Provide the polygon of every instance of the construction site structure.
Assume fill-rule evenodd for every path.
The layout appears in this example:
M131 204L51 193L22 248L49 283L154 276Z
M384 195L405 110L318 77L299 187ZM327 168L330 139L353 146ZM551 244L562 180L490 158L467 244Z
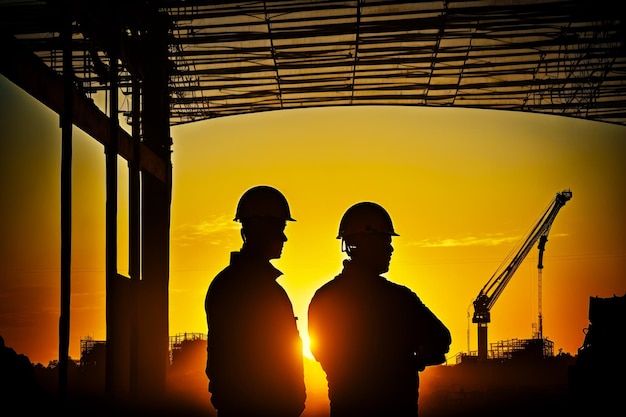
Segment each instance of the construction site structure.
M505 340L489 343L489 348L487 356L491 359L498 360L533 359L540 359L554 356L554 342L546 338L541 338L521 339L516 338ZM467 362L476 361L478 357L477 351L470 351L467 353L461 353L456 356L456 364Z
M588 314L589 326L582 331L585 335L583 343L579 349L575 364L569 370L568 380L571 393L578 398L585 399L583 403L585 415L608 415L619 413L618 409L625 410L623 396L626 391L626 380L623 376L626 372L626 364L621 355L626 349L626 293L622 296L604 297L590 297Z
M205 360L206 353L207 339L206 333L190 332L187 332L169 336L169 349L170 365L180 367L183 362L185 363L189 362L191 357L202 356L202 360ZM106 350L107 344L106 340L96 340L90 335L80 339L80 363L81 367L96 366L103 366L106 358Z
M80 340L80 364L81 368L88 367L104 366L106 355L106 341L96 340L92 336L88 336Z
M169 346L171 370L186 372L192 369L197 369L204 370L206 362L207 348L207 333L189 333L185 332L171 336Z
M477 324L478 348L478 360L488 359L487 327L490 322L490 313L491 309L533 246L538 243L537 247L539 251L538 264L539 276L538 280L539 298L539 327L535 335L536 339L543 340L541 302L541 273L543 266L543 254L549 232L558 212L572 197L572 193L569 189L558 193L540 219L528 235L522 242L519 250L511 258L510 262L503 262L504 268L499 268L490 278L473 302L474 310L472 322Z

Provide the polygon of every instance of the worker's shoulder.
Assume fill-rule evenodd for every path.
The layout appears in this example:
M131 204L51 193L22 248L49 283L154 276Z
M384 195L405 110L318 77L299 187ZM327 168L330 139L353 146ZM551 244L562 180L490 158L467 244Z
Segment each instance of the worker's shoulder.
M414 293L414 291L406 285L395 282L388 279L382 276L379 276L377 281L380 285L385 287L391 290L405 293L407 292Z
M338 297L343 297L346 293L350 293L352 285L346 285L345 280L341 280L341 274L340 274L320 285L314 293L311 302L319 301L325 299L329 300Z
M315 292L315 295L331 291L341 286L340 283L341 283L338 279L338 275L322 284Z
M208 293L211 293L223 291L231 287L236 287L237 285L236 281L234 278L238 275L236 271L235 272L230 264L216 274L209 284Z
M418 296L417 293L407 286L396 282L391 281L381 276L378 282L381 288L380 292L384 291L393 296L413 300L421 301Z

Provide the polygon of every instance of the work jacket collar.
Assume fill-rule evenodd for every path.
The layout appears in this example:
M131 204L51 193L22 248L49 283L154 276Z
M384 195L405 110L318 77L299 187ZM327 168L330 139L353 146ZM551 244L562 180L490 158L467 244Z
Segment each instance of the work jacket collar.
M244 267L247 269L253 269L257 275L265 277L272 280L275 280L280 277L283 273L272 265L269 260L254 255L244 251L240 251L238 252L231 252L231 257L230 262L232 266L239 267Z

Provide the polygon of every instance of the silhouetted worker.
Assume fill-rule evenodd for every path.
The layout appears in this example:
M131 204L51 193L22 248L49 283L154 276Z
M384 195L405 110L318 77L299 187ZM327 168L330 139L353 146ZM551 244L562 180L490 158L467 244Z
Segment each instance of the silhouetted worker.
M205 306L208 328L208 351L206 373L209 379L209 390L212 394L211 401L220 417L266 416L279 417L297 417L304 411L306 395L304 381L302 343L297 327L291 302L286 292L275 280L283 274L271 264L269 260L280 258L283 246L287 239L284 233L287 221L293 221L287 201L281 192L269 186L256 186L246 191L238 203L235 220L241 222L241 233L243 245L240 251L231 253L230 265L220 272L211 283L207 292Z
M342 272L317 290L310 303L308 313L308 327L312 353L326 373L331 417L377 416L382 417L417 416L418 406L419 371L424 370L425 366L443 363L451 341L450 331L422 302L412 290L389 281L380 275L388 271L392 251L392 236L396 236L390 216L382 206L371 202L361 202L349 208L341 219L338 236L349 259L344 260Z

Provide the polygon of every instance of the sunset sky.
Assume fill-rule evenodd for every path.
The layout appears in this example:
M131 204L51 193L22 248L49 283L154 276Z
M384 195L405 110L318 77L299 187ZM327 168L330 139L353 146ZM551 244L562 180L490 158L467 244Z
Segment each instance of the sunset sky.
M273 185L286 195L296 222L288 223L282 259L273 262L285 275L279 279L292 300L302 336L306 340L306 309L315 290L340 272L343 255L336 237L340 216L355 202L370 200L386 207L400 236L393 239L394 252L387 278L414 290L451 330L453 341L449 357L452 364L456 354L476 349L476 327L471 321L472 301L497 268L537 222L557 193L570 188L574 196L557 215L545 249L543 276L543 335L554 342L555 350L576 354L584 339L590 296L608 297L626 295L626 127L554 116L455 108L339 107L282 111L229 117L173 127L173 193L171 225L170 334L206 331L203 301L211 278L228 263L229 253L241 247L238 223L232 221L238 199L247 188L260 184ZM2 247L0 258L0 332L8 346L45 365L58 357L58 330L60 294L60 180L61 136L58 116L7 80L0 76L0 120L3 127L0 157L2 208ZM74 133L72 277L70 357L80 359L80 338L105 339L105 158L103 146L76 128ZM491 311L489 341L531 338L538 314L537 250L533 248ZM120 158L120 273L127 274L125 238L127 164Z

